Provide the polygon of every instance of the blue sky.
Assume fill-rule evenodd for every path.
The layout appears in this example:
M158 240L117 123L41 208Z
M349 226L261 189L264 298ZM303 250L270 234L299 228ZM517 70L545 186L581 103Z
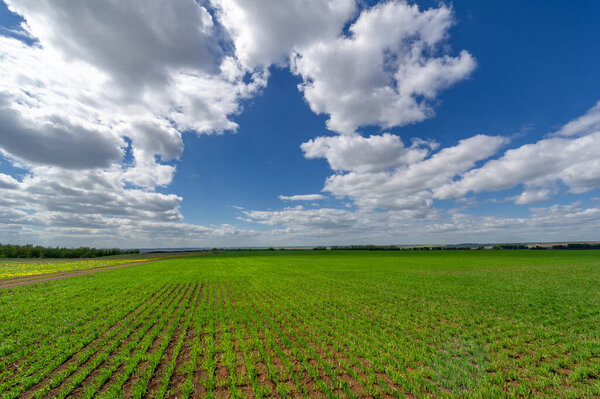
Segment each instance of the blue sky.
M280 1L276 6L266 0L254 3L215 0L206 2L182 2L178 7L162 1L146 9L137 1L73 5L68 2L25 1L0 3L0 81L0 191L0 242L33 242L53 245L142 246L317 245L359 243L393 244L522 241L597 240L600 229L600 163L596 150L600 150L600 4L591 1L569 2L358 2L343 0Z

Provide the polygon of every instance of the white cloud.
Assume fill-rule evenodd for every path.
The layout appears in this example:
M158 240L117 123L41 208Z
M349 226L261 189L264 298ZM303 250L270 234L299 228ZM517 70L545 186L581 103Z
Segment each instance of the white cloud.
M25 1L8 1L10 9L24 17L23 34L35 40L35 45L31 46L14 38L0 37L0 117L5 127L0 143L0 150L7 159L30 173L20 181L6 175L0 185L5 192L0 205L8 207L20 206L24 213L10 218L31 225L60 229L65 234L86 228L95 233L115 229L115 223L181 223L180 196L154 192L155 187L169 185L176 169L169 161L179 158L183 152L182 132L219 133L236 130L237 124L230 118L241 111L241 101L258 93L267 83L269 64L284 63L291 53L310 48L312 44L342 40L342 28L356 13L356 3L351 0L316 0L304 2L287 1L268 5L216 1L205 5L189 0L172 4L167 2L111 1L101 4ZM422 159L429 150L419 142L406 149L398 137L387 134L366 138L355 136L342 139L316 139L312 149L314 156L324 156L344 170L377 171ZM410 28L430 50L445 34L445 22L451 23L447 8L421 13L399 2L392 7L412 13L424 23L433 25L424 29ZM428 97L444 85L432 75L423 79L406 70L413 80L411 92ZM352 29L355 35L376 38L368 32L383 10L377 8L363 13ZM287 200L315 201L326 197L320 194L281 197ZM326 225L337 211L319 211L314 216ZM337 148L318 155L317 145ZM374 160L384 146L388 152L383 159ZM437 34L433 26L438 16L442 27ZM441 58L435 62L452 63L453 59ZM403 41L407 37L400 33L396 39ZM353 160L360 152L363 158Z
M400 126L420 121L433 115L432 101L441 90L467 77L475 67L475 61L468 52L463 51L456 57L433 55L442 51L442 44L453 21L451 9L445 5L423 11L418 10L418 6L399 1L390 1L363 11L349 29L351 35L316 41L298 50L292 60L292 70L305 81L299 86L314 113L330 115L327 125L329 129L342 133L354 133L359 126L374 125L385 127Z
M298 207L274 211L245 211L247 220L277 227L291 239L304 240L317 239L332 244L358 242L386 243L535 241L542 240L584 240L594 236L600 227L600 207L583 208L579 202L530 209L530 215L523 217L506 217L466 214L461 210L477 203L476 198L466 197L469 193L502 190L521 184L525 187L520 194L505 199L522 205L550 201L553 195L559 192L562 183L576 194L600 187L600 166L597 155L600 151L600 133L588 130L585 136L582 131L572 137L552 137L506 151L495 159L479 164L497 153L509 140L503 137L480 135L461 140L457 145L436 151L436 144L416 140L411 147L405 147L398 136L387 134L364 137L354 134L329 137L317 137L301 146L307 158L325 158L336 173L326 179L324 190L340 198L351 198L355 209L306 209ZM443 210L434 208L434 199L453 199L463 204L460 209ZM403 158L409 151L417 151L411 157ZM583 117L594 114L594 108Z
M173 194L165 194L124 187L122 173L118 168L106 170L75 171L52 167L35 167L32 172L20 181L0 173L0 242L31 242L67 245L116 246L125 247L154 246L159 247L188 245L192 246L207 245L241 244L258 236L259 232L249 229L242 229L229 225L205 226L183 223L179 208L182 198Z
M553 191L548 189L541 189L535 190L529 189L524 191L516 197L512 198L516 204L522 205L540 202L545 202L550 200L553 193Z
M489 161L481 167L468 171L460 180L448 183L435 189L435 197L442 199L459 198L471 192L476 193L487 191L494 191L506 189L523 184L529 189L541 190L546 194L541 196L537 195L541 200L547 200L550 193L546 190L558 180L568 186L572 192L581 193L600 186L600 162L597 157L600 152L600 131L583 137L567 138L554 138L544 139L532 144L527 144L515 149L508 150L502 157ZM531 203L535 198L528 194L516 199L518 203Z
M123 137L131 138L137 164L151 164L157 154L163 161L179 157L183 149L181 131L191 130L201 133L217 133L238 128L230 117L241 111L240 101L257 93L266 83L265 71L243 71L235 59L223 55L218 43L221 38L213 30L212 18L205 8L190 0L173 4L157 1L153 4L135 2L81 3L68 7L62 3L28 2L9 3L10 8L25 18L25 29L38 39L38 44L30 46L14 38L0 37L0 72L1 118L8 128L0 145L5 154L30 164L69 167L107 167L121 160L126 146ZM159 175L156 179L138 179L138 181L164 181L166 166L154 167ZM47 143L46 147L30 145L37 140Z
M36 40L32 46L15 38L0 36L0 153L13 164L29 172L21 181L3 174L0 180L1 206L27 211L19 220L23 227L14 233L35 235L40 228L47 233L52 229L85 228L91 236L116 228L116 224L155 223L181 224L180 197L174 194L162 194L154 191L155 187L171 184L176 167L168 162L179 158L183 152L182 131L210 134L236 130L237 126L230 118L241 111L241 102L259 92L266 84L266 70L245 70L236 59L226 55L221 45L223 40L207 8L192 0L173 3L158 1L111 1L100 3L26 1L7 1L10 9L24 17L23 35Z
M302 144L301 148L308 159L319 158L326 158L331 168L336 171L377 172L393 167L417 162L425 158L429 152L429 149L437 144L420 141L415 141L410 147L406 148L399 137L388 133L381 135L373 135L367 138L356 134L328 137L319 137Z
M32 121L24 119L19 113L8 106L6 101L2 101L2 94L0 94L0 124L2 131L0 135L0 151L7 155L28 163L45 165L49 164L72 169L80 169L102 167L107 167L121 159L124 141L106 129L87 129L83 126L72 123L62 115L49 115L45 118Z
M360 207L394 210L426 210L433 205L433 190L473 167L476 162L492 156L508 140L502 137L480 135L459 141L456 146L445 148L424 159L431 150L421 146L423 142L417 142L415 147L408 149L404 148L399 138L391 135L372 136L368 139L341 136L333 138L317 138L302 147L310 158L320 155L326 158L333 169L350 171L336 174L327 178L324 190L338 197L349 197ZM362 158L353 154L354 147L348 144L348 140L356 140L358 147L368 147L358 152L366 154ZM381 143L395 143L395 145L378 145ZM324 141L326 145L318 145Z
M392 235L400 242L430 241L439 237L467 240L520 235L559 234L561 229L579 224L573 236L599 230L600 208L583 209L579 204L533 209L527 218L483 217L436 209L434 200L454 198L467 205L466 195L523 185L523 192L509 199L521 205L550 200L563 184L577 194L600 186L600 103L546 139L511 150L488 162L508 140L497 136L479 135L459 141L456 145L438 150L436 143L415 139L406 145L399 136L388 133L363 136L356 132L361 126L374 125L384 128L417 122L432 116L439 92L468 77L475 67L474 58L464 50L453 55L447 44L448 31L454 22L451 8L443 4L423 11L403 1L389 1L360 11L355 0L253 1L122 1L88 2L8 0L8 6L26 20L18 36L34 41L34 46L0 34L0 155L26 171L22 178L0 173L0 240L101 245L139 246L199 245L305 243L315 239L388 241ZM347 201L345 209L291 207L275 211L238 209L258 230L227 225L203 226L184 223L180 208L182 197L155 191L172 183L176 162L183 155L183 133L217 134L238 129L233 117L241 112L244 101L256 95L266 86L271 64L288 65L303 81L299 88L314 112L328 115L328 128L343 135L314 138L301 145L306 159L325 158L333 171L322 191ZM283 201L316 201L331 197L321 194L280 195Z
M325 208L321 209L288 208L277 211L246 211L248 220L279 228L260 237L270 243L321 245L361 243L388 244L456 243L473 242L481 243L496 242L515 242L569 240L586 240L595 235L600 227L600 207L582 208L578 202L568 205L554 205L543 208L532 208L528 216L516 217L481 216L450 211L432 210L426 214L417 217L409 211L394 211L380 212L363 209L352 211Z
M554 135L559 136L565 136L584 135L596 131L600 131L600 100L595 106L590 109L587 113L561 127Z
M12 177L8 175L1 173L0 174L0 188L4 189L5 188L9 189L13 189L18 187L18 181Z
M286 62L291 52L296 48L306 45L315 41L334 37L340 33L345 23L356 11L355 0L280 0L276 1L262 0L245 1L241 0L211 0L211 4L216 8L219 21L225 28L233 40L236 56L244 67L251 70L257 67L267 67L273 63L282 64Z
M327 197L323 195L319 194L306 194L302 195L294 195L290 196L280 195L278 198L282 200L293 201L316 201L326 199Z
M271 226L288 226L294 229L301 229L305 228L322 230L326 231L351 228L356 224L357 217L353 212L345 210L329 208L311 209L305 209L301 206L297 206L279 211L244 211L244 214L252 221Z
M166 84L173 70L182 69L213 71L218 68L221 52L217 37L213 31L214 23L207 9L193 0L183 0L175 2L133 0L125 1L112 0L100 2L73 2L66 0L51 1L45 0L8 0L7 4L12 11L24 16L28 33L39 39L42 46L56 49L69 59L80 60L106 72L115 85L125 86L133 96L149 86Z
M182 217L178 209L182 197L172 194L165 194L137 189L127 188L123 182L123 170L117 167L107 170L91 170L87 171L73 170L51 167L34 167L29 175L23 177L21 181L14 180L12 186L0 188L1 194L0 206L8 206L17 209L29 210L33 216L47 212L57 212L69 215L100 215L110 217L119 216L139 220L166 220L177 221Z
M406 148L398 136L386 134L365 138L356 134L328 137L319 137L304 143L301 147L307 158L325 158L337 173L327 178L323 190L341 198L350 197L359 207L389 210L411 210L423 212L433 207L435 199L463 199L467 194L508 189L522 184L524 188L522 193L509 199L520 205L549 201L559 190L557 183L565 184L573 193L581 193L600 187L600 162L597 155L600 151L600 132L589 131L591 124L587 122L585 130L578 128L579 133L570 137L551 137L507 151L498 158L490 160L481 166L475 167L478 162L494 156L500 148L508 142L508 138L480 135L462 140L455 146L431 153L435 147L418 141ZM596 112L597 106L576 121L589 120ZM577 126L571 122L564 126Z

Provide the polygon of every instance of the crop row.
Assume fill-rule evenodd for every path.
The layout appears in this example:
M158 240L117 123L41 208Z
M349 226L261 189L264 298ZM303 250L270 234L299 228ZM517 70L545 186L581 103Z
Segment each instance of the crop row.
M32 287L22 306L9 296L26 290L0 292L0 302L15 304L14 310L7 308L6 324L0 328L0 339L19 338L0 352L0 397L146 398L299 397L502 397L542 395L568 397L596 397L600 392L600 368L594 363L600 356L597 331L588 327L600 314L595 296L570 298L577 293L562 287L571 297L557 297L554 290L564 279L563 269L553 269L554 279L540 273L538 279L524 298L511 297L510 288L525 281L521 271L494 271L493 278L479 274L443 274L444 268L428 269L422 274L419 266L399 273L391 266L371 270L367 261L350 270L342 253L324 266L311 266L312 258L302 254L293 262L284 257L275 265L269 255L255 259L242 257L191 259L107 273L101 277L46 285L52 296ZM550 314L553 309L563 309L563 324L558 316L556 325L537 324L536 313ZM32 315L31 333L19 329L17 322L21 308ZM58 311L53 315L35 315L44 300ZM504 297L496 291L505 286ZM567 309L561 301L572 301ZM521 312L514 317L508 310Z

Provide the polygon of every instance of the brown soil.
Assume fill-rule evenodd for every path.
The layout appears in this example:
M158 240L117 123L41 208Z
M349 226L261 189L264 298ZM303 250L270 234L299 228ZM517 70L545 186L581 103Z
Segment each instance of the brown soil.
M204 283L202 283L194 306L192 318L188 328L180 351L176 359L176 363L171 378L171 384L174 388L167 392L166 397L175 399L184 395L179 392L185 383L188 377L188 373L185 369L186 365L190 362L191 358L192 346L197 333L195 325L199 310L201 309L201 302L204 289Z
M151 366L149 358L151 356L159 351L164 341L166 333L175 320L178 310L181 306L185 306L184 301L188 304L192 297L185 299L188 294L191 287L191 284L190 284L181 298L180 298L178 303L172 310L168 316L168 320L164 325L155 340L152 342L150 347L147 352L148 358L140 363L134 373L130 375L124 384L122 390L124 397L131 397L135 387L144 377L148 372Z
M6 367L15 371L25 366L27 360L31 358L30 354L36 349L46 344L51 343L55 332L48 332L48 333L40 337L32 343L28 345L26 352L19 354L15 357L13 356L12 360L8 361ZM90 323L94 321L99 317L98 313L93 313L82 319L75 321L72 328L67 329L64 334L73 334L73 332L76 328L83 329ZM109 304L107 308L108 313L116 307L121 303L117 300ZM10 358L15 352L7 354L6 358ZM0 383L6 382L6 379L0 379ZM155 296L158 292L152 295ZM146 302L150 300L150 297Z
M121 319L111 326L96 338L90 342L77 353L72 355L71 358L62 364L50 373L41 381L25 393L23 397L33 397L36 392L51 382L53 378L74 363L79 361L80 354L95 346L98 346L87 361L83 364L90 362L97 354L97 351L102 349L102 345L99 345L109 334L116 330L119 330L126 325L127 325L135 319L139 313L143 312L147 305L151 306L157 300L162 301L165 294L170 295L176 287L168 287L165 292L164 287L157 291L131 311ZM61 387L68 378L60 384ZM80 364L78 368L83 367Z
M278 315L270 312L273 318L282 317L278 322L282 332L293 344L299 348L303 346L294 336L293 329L305 343L309 347L313 348L324 363L336 371L336 378L346 383L354 396L361 397L367 397L367 392L359 381L350 374L351 366L356 366L351 364L346 353L337 350L334 345L314 342L296 315L288 314L286 316ZM332 389L337 396L346 396L345 392L333 384L332 377L328 375L320 364L307 353L307 363L311 365L318 373L321 380ZM302 378L303 384L306 390L309 391L311 396L315 395L318 388L313 380L307 373L297 372ZM262 292L256 296L265 303L274 302L277 300L266 292ZM299 361L288 356L292 360L295 369ZM356 373L364 380L367 376L363 373ZM279 337L276 338L277 344L281 347L281 342ZM344 351L348 351L348 347L344 344L342 347ZM324 396L324 391L319 393Z
M99 370L103 370L115 359L115 354L123 348L130 341L130 337L134 336L143 326L143 321L149 317L153 311L143 316L144 311L131 318L127 323L128 324L140 322L138 326L125 337L123 337L118 347L111 351L107 360L101 363L89 374L86 377L80 386L85 386L95 379L99 375ZM168 292L167 296L160 299L160 303L164 303L166 301L169 305L177 297L183 288L178 287ZM68 384L75 374L72 375L72 376L65 380L56 388L49 393L47 397L54 397L62 388ZM97 352L84 363L80 365L75 372L81 369L85 369L87 365L94 361L101 353ZM77 390L80 388L76 388L70 395L76 397L82 393ZM117 335L111 339L118 339L120 335ZM141 317L139 321L137 317Z
M184 312L177 321L178 325L172 336L148 385L148 389L149 397L154 397L157 392L161 389L163 383L162 379L166 374L166 370L171 363L174 357L180 355L175 353L176 346L182 334L184 334L184 340L187 335L187 331L184 331L185 320L194 313L199 293L199 284L196 284L189 299L185 306L185 310Z

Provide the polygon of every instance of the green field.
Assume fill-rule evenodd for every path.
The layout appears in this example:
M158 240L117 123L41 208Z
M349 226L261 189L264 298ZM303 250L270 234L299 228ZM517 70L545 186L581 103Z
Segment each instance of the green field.
M0 397L109 397L344 397L600 397L600 252L596 251L488 251L408 252L310 251L236 252L164 261L0 290Z
M150 260L137 256L109 258L77 259L0 259L0 281L3 279L44 274L86 269L100 267Z

